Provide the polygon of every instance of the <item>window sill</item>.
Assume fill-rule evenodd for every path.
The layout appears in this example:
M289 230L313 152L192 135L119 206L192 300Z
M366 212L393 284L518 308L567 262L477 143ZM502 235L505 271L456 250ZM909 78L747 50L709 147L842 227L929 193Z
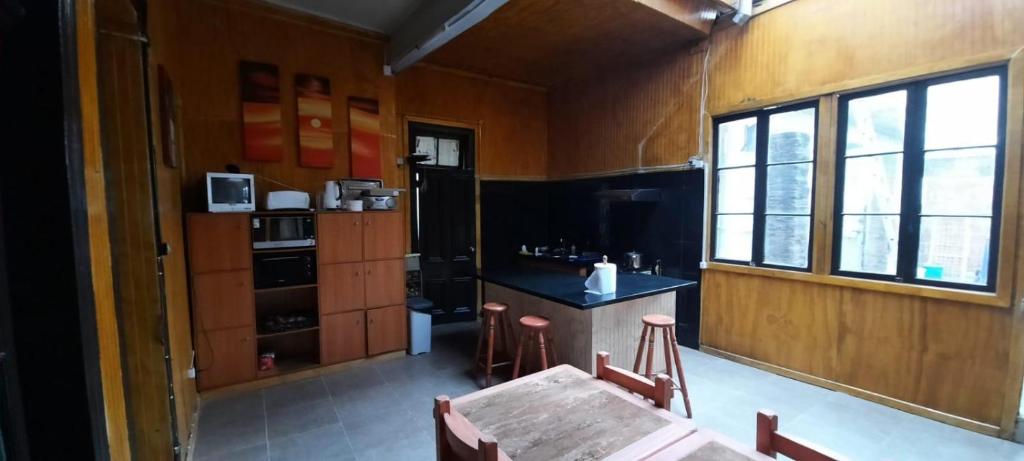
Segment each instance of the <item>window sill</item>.
M723 263L709 262L706 270L712 270L750 275L778 278L782 279L852 288L921 297L956 301L1002 308L1007 308L1011 305L1009 293L1004 294L977 292L965 290L864 279L823 274L819 274L760 267L753 267Z

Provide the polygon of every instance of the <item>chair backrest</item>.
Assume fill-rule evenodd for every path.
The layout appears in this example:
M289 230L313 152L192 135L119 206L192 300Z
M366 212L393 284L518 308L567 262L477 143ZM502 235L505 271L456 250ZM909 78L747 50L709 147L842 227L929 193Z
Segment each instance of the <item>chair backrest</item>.
M653 401L656 406L671 411L671 400L673 392L670 378L664 374L658 374L653 381L624 369L616 367L610 365L610 353L601 351L596 355L596 372L597 378L610 382Z
M773 458L780 453L796 461L838 461L846 459L823 448L815 446L809 442L804 441L792 436L778 433L778 416L770 410L760 410L757 414L757 436L756 443L757 451Z
M435 408L434 413L436 432L437 460L442 461L509 461L508 457L498 449L495 439L482 433L469 421L462 415L452 408L450 400L445 394L435 398Z

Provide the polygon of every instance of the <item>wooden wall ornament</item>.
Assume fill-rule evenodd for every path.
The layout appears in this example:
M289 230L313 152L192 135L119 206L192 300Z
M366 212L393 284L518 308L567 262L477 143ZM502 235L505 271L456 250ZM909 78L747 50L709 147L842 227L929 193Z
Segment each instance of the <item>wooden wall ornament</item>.
M171 168L177 168L180 156L179 150L180 140L180 134L178 130L178 108L172 83L163 65L158 65L157 69L158 81L160 122L162 155L165 165Z
M381 178L380 118L378 101L359 98L349 98L350 144L350 173L353 178Z
M250 161L271 162L281 161L283 157L283 139L282 116L280 102L279 73L276 65L243 61L240 65L240 77L243 130L243 158Z
M328 78L304 74L297 74L295 78L295 85L297 105L297 117L299 165L304 167L317 168L332 168L335 162L330 81Z

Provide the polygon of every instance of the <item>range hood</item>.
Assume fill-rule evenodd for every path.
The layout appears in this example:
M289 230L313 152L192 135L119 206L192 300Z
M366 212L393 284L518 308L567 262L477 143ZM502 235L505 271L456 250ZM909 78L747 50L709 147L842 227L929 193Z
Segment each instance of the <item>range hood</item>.
M616 189L602 190L595 193L597 197L605 200L623 202L656 202L661 200L661 189L646 188L648 189Z

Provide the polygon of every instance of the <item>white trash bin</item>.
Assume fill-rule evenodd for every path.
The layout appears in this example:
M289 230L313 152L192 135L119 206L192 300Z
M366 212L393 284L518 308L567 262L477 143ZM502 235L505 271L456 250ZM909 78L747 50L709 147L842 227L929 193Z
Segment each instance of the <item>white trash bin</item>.
M433 303L425 298L407 298L407 305L409 316L409 332L410 344L408 353L411 355L417 355L430 352L431 348L431 338L432 316L431 311L433 307Z

